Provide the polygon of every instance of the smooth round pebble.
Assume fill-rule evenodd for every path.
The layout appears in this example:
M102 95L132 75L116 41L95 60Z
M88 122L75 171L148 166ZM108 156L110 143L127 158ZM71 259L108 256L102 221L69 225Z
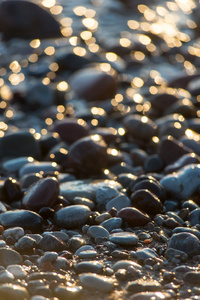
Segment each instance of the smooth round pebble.
M114 286L114 280L108 277L91 273L85 273L80 275L79 274L79 279L80 283L83 287L84 288L97 291L106 293L110 293L113 290Z
M179 233L173 234L168 243L168 249L171 248L179 250L185 252L188 256L192 256L199 253L200 248L200 243L198 238L194 235L190 233L186 233L186 232L184 233Z
M124 232L119 232L111 234L110 234L108 239L112 242L121 245L132 246L137 244L139 240L138 236L136 234L129 232L128 232L122 231Z

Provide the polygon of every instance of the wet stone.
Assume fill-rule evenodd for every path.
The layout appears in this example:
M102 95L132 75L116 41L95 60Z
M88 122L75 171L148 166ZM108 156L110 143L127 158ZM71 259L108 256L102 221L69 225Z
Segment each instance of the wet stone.
M34 137L30 132L22 131L21 132L20 130L15 132L6 134L5 136L1 138L0 143L0 158L5 160L6 156L8 158L15 158L23 156L30 156L37 159L40 155L40 151L37 142Z
M9 266L10 265L17 264L21 264L22 262L22 258L20 254L14 250L7 248L0 248L0 264L4 266L5 267Z
M199 186L200 170L199 165L192 164L187 166L186 166L179 171L179 172L169 175L165 176L160 182L164 188L165 188L166 192L175 197L178 199L184 200L188 200L197 190Z
M149 214L158 214L162 212L163 207L161 202L157 196L151 192L145 189L141 189L136 191L131 195L131 201L133 206L138 209L143 211Z
M109 201L106 205L106 210L108 211L112 208L114 207L115 208L118 210L119 210L126 207L130 207L131 203L130 199L126 196L122 194L118 196Z
M123 219L114 217L112 218L111 218L102 222L100 225L105 228L108 232L111 232L112 230L120 228L122 224L122 220Z
M200 249L200 245L199 241L197 237L190 233L186 233L179 233L173 234L168 243L168 249L171 248L185 252L188 256L192 256L198 253Z
M67 233L60 231L47 231L49 232L45 232L41 235L44 237L46 235L50 234L61 240L65 243L67 243L69 241L69 237Z
M150 218L147 214L143 213L139 210L135 208L131 207L121 209L117 214L117 217L120 217L123 221L129 223L127 224L134 227L135 226L143 226L150 222Z
M100 262L96 261L81 261L83 262L79 262L75 267L75 270L79 273L85 273L89 272L92 273L99 274L101 273L103 269L103 265Z
M98 253L94 250L84 250L86 251L81 251L78 256L79 256L79 258L85 259L89 259L96 258L97 254Z
M28 156L24 157L20 157L12 159L10 159L4 162L2 165L3 170L9 173L13 173L18 172L20 168L21 168L26 164L30 162L32 162L35 160L31 157L27 157Z
M190 221L191 226L196 226L194 225L200 224L200 208L195 208L197 209L192 210L189 215L188 218L189 223Z
M145 141L149 141L152 137L156 135L157 131L157 125L151 120L146 117L143 117L139 115L135 114L136 115L130 115L124 118L124 125L126 129L128 134L130 134L133 138L140 139Z
M82 226L86 224L91 213L91 211L87 206L81 205L72 205L61 209L55 213L54 218L54 223L59 226L64 228L69 229L76 228Z
M2 3L0 7L1 23L1 31L3 32L3 36L4 40L7 40L16 37L20 37L26 39L42 38L59 37L61 36L60 27L58 22L54 19L52 15L42 8L35 3L31 3L27 1L12 1L9 3ZM6 17L5 18L5 13L11 21L10 23ZM16 12L13 14L14 10Z
M25 287L24 287L20 285L8 283L4 283L6 284L1 284L0 289L0 293L2 298L3 296L3 299L10 300L14 299L18 300L29 299L29 294Z
M92 238L96 239L95 238L101 237L104 238L108 238L109 234L108 230L107 230L102 226L92 225L94 226L92 226L88 229L87 234L89 234Z
M112 268L115 272L120 269L129 269L127 268L132 267L136 269L137 270L142 270L142 267L140 265L133 261L129 260L119 260L119 261L115 263L112 267Z
M135 295L131 296L130 300L149 300L153 299L158 300L164 299L162 300L169 300L171 299L171 295L169 293L157 292L142 292L140 293L136 293Z
M54 131L58 133L62 141L63 141L70 144L78 140L79 139L84 137L88 135L89 134L89 130L87 126L86 127L86 122L81 122L84 124L79 124L78 120L74 119L67 118L56 122L54 124Z
M53 251L60 252L66 249L66 245L63 241L56 237L50 234L46 234L43 238L39 243L38 245L42 250L47 251Z
M14 278L17 279L22 279L26 277L27 276L27 272L26 271L22 266L13 264L14 265L10 265L7 267L7 271L13 274Z
M114 233L109 235L109 241L110 241L117 244L127 246L132 246L137 244L139 239L137 235L133 233L129 232L127 232L123 231L123 232Z
M38 244L37 243L34 239L28 236L24 236L20 238L15 244L15 248L18 252L23 253L28 253L33 251L33 248L37 247Z
M113 76L112 74L112 70L109 72L105 72L101 70L101 64L95 68L88 68L81 70L77 71L70 79L70 83L71 87L75 90L76 94L81 98L83 98L89 101L99 100L103 100L114 97L115 94L118 86L117 77L116 79L116 74L115 72Z
M22 202L25 207L32 210L37 211L43 207L51 207L56 204L58 200L59 190L59 183L57 179L53 177L48 177L50 178L45 178L40 180L33 185L28 189L27 190Z
M59 170L59 169L56 163L46 162L35 162L33 163L29 163L24 165L19 171L19 176L22 177L25 175L32 173L48 172L52 172L52 173Z
M30 210L17 210L13 211L8 211L0 215L0 222L5 228L16 227L18 226L23 228L25 230L30 230L34 232L37 232L42 230L43 224L43 220L37 213L29 211Z
M187 232L192 234L195 235L200 241L200 233L197 229L184 227L175 227L177 228L173 229L172 233L174 234L175 233Z
M80 283L83 287L84 288L88 289L102 292L106 293L110 293L113 289L114 288L114 284L113 279L112 279L108 277L91 273L85 273L80 275L79 274L79 279Z
M77 248L76 252L73 254L79 256L80 253L86 251L91 251L89 250L94 251L96 250L90 245L84 245L82 246L78 249Z
M81 197L75 197L73 201L73 204L78 205L85 205L89 207L90 209L94 209L95 205L94 202L89 199Z
M101 136L97 135L93 135L93 136L82 138L77 141L70 146L68 154L69 160L70 165L75 169L75 171L85 174L89 173L90 174L98 174L103 169L107 167L108 156L107 151L106 145L104 141Z
M157 258L158 257L157 253L152 249L146 248L145 249L141 249L140 251L140 249L135 252L135 256L138 257L136 258L142 261L145 261L147 259Z
M60 285L56 287L54 291L55 296L59 299L78 299L78 297L80 297L82 292L82 288L81 286L77 286L69 287Z

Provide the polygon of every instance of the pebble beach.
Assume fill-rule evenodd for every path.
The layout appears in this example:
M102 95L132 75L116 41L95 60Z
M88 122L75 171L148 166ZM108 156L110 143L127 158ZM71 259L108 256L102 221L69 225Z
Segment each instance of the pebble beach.
M39 1L7 0L0 3L0 300L165 300L200 300L200 70L200 3L196 0L149 1L145 0L84 0L80 1L48 0Z

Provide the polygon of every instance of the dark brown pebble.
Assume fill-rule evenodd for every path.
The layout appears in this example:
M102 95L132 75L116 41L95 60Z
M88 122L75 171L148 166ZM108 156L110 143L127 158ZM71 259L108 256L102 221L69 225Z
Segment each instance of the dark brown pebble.
M143 213L139 210L135 208L131 207L127 207L122 209L118 212L117 217L121 218L124 222L127 222L127 224L134 227L135 226L144 226L149 222L151 221L150 217L145 213Z
M149 214L151 214L155 215L161 213L163 208L162 204L158 197L147 189L138 189L140 190L136 190L131 196L131 201L133 206Z
M51 207L56 204L58 198L59 192L59 183L57 179L53 177L48 177L43 179L42 179L37 182L28 189L22 201L23 204L26 208L31 209L37 211L44 207Z
M146 179L148 180L144 180L140 181L134 185L131 191L134 192L141 189L146 189L158 197L160 201L164 201L165 197L165 193L164 189L160 183L158 181L150 179Z

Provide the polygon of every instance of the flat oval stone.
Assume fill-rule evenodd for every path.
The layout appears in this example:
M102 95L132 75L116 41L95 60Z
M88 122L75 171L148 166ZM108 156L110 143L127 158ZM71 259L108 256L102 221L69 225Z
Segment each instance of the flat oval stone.
M178 233L185 232L190 233L194 235L200 240L200 233L197 229L185 227L175 227L177 228L173 229L172 233L175 234L173 233Z
M59 274L55 272L35 272L30 274L29 274L26 279L29 282L35 280L42 280L53 281L53 280L59 283L63 283L66 282L66 279L64 275Z
M130 300L153 300L151 299L156 300L168 300L172 299L171 295L169 293L157 292L142 292L140 293L136 293L135 295L131 296Z
M5 283L0 285L0 293L2 298L3 296L3 299L10 300L14 299L18 300L22 300L29 299L29 294L25 287L24 287L20 285L8 283Z
M200 174L200 165L191 164L191 165L186 166L179 171L179 172L168 175L163 178L160 182L166 191L168 193L172 196L182 200L188 200L197 190L199 186Z
M90 245L83 245L85 246L81 246L79 249L78 248L74 254L75 255L79 256L78 255L83 251L85 251L89 250L94 251L95 249Z
M154 250L149 248L144 248L146 249L141 249L136 251L135 254L138 259L143 261L147 259L154 258L158 257L158 256Z
M193 234L184 232L185 233L179 233L173 234L168 243L168 249L171 248L173 248L184 252L187 253L188 256L192 256L199 253L200 247L200 243L198 238L194 235Z
M91 213L91 211L87 206L81 205L72 205L61 209L55 213L54 218L54 223L58 226L68 229L76 228L82 226L86 224Z
M119 232L111 234L110 234L108 239L112 242L121 245L125 245L127 246L136 245L139 239L137 235L131 232L127 232L123 231L124 232Z
M24 197L22 201L23 205L28 209L38 211L43 207L51 207L56 204L58 200L59 192L59 183L57 179L53 177L49 177L42 179L37 182L31 186L27 190Z
M113 290L114 286L114 282L111 278L104 276L91 273L86 273L79 275L79 279L80 283L83 287L84 288L101 292L109 293Z
M14 250L7 248L0 248L0 264L4 266L5 267L9 266L10 265L17 264L21 264L22 262L22 258L20 254Z
M81 138L82 138L88 135L89 131L89 128L87 127L87 123L82 120L79 123L79 120L74 119L70 118L66 118L68 119L59 120L54 123L54 131L58 133L62 141L63 141L70 144Z
M23 237L25 233L24 234L24 229L21 227L13 227L15 228L11 228L4 230L3 234L2 234L5 239L9 237L11 237L15 240L17 241L18 240L22 237Z
M132 266L133 267L138 270L142 270L142 267L138 264L133 261L129 260L121 260L117 262L112 266L112 268L115 272L120 269L127 269L127 268Z
M120 195L116 197L109 201L106 205L106 210L108 211L112 208L114 207L115 208L118 210L119 210L126 207L130 207L131 203L130 199L126 196L122 194L118 194Z
M10 264L7 268L8 271L14 275L15 279L22 279L26 277L27 275L27 273L23 267L19 265L15 264L11 265Z
M128 116L124 118L124 125L127 130L128 134L130 134L133 138L140 139L145 141L149 141L151 138L157 134L157 126L153 121L146 117L139 115L136 114L132 115L128 115Z
M80 295L82 292L82 287L80 286L72 286L74 287L64 286L61 285L56 287L54 292L56 297L59 299L77 299L82 295ZM43 299L45 300L47 298Z
M60 252L66 249L66 245L63 241L56 237L50 234L46 234L43 238L39 243L38 245L42 250L47 251L53 251Z
M28 236L24 236L18 240L15 244L15 249L20 253L25 254L31 252L32 252L33 248L36 248L37 246L37 242L32 238Z
M101 136L97 135L93 135L93 136L82 138L78 140L71 145L69 149L68 155L70 164L77 172L81 172L85 174L94 174L99 173L102 169L106 168L108 159L107 148L107 147L104 141Z
M59 171L59 169L56 163L54 161L53 163L49 162L32 162L34 163L29 163L24 165L19 171L19 176L21 177L28 174L33 173L48 172L52 172Z
M89 273L94 273L98 274L102 272L103 268L103 267L102 263L101 263L97 261L81 261L83 262L79 262L75 267L75 270L79 273L86 273L91 272Z
M118 86L118 80L117 82L116 72L112 69L108 72L104 72L101 68L101 64L100 64L95 68L85 68L87 69L78 70L70 79L70 86L76 91L77 95L81 98L83 98L89 101L99 100L103 100L114 97L115 94Z
M161 202L157 196L148 190L146 189L138 189L140 190L136 190L131 196L131 201L133 206L149 214L153 214L154 215L158 214L162 212L163 206Z
M122 224L122 220L123 219L114 217L112 218L111 218L102 222L100 225L105 228L108 232L111 232L112 230L120 228Z
M2 167L6 172L11 173L16 172L26 164L30 162L32 162L35 160L31 157L29 157L25 156L27 157L22 157L6 160L8 161L3 162Z
M153 280L140 281L138 280L136 281L130 281L127 285L126 289L128 292L135 293L149 291L160 291L162 288L161 284L157 281Z
M134 227L135 226L145 226L151 220L149 216L147 214L143 213L139 210L135 208L131 207L121 209L117 214L117 217L120 217L123 221L128 223L129 225Z
M195 208L197 209L192 210L189 215L188 218L189 223L190 221L191 226L196 226L194 225L200 224L200 208Z
M18 226L21 227L26 230L30 230L34 232L38 232L42 231L43 225L43 219L37 213L27 210L17 210L13 211L8 211L4 213L0 214L0 222L5 228L16 227Z
M103 226L93 225L94 226L90 226L87 232L87 234L94 238L100 237L105 238L107 238L109 235L108 229L107 231Z

